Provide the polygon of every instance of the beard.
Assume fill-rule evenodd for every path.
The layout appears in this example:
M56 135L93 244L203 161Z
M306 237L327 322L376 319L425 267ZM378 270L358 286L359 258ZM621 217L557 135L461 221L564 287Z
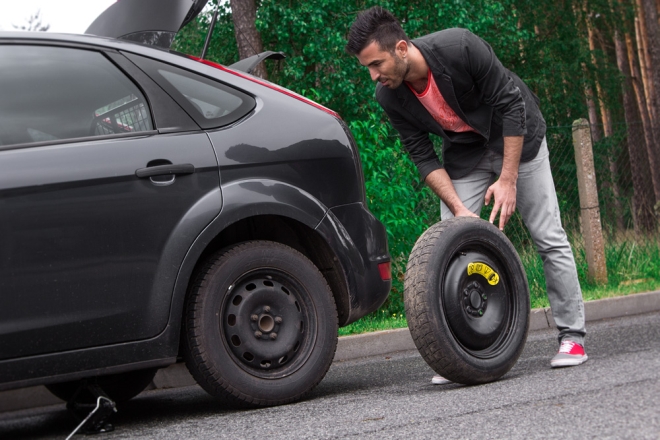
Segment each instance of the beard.
M385 78L388 84L383 84L387 87L391 89L395 89L399 87L402 83L409 72L410 66L404 59L396 55L394 55L395 64L394 69L391 75Z

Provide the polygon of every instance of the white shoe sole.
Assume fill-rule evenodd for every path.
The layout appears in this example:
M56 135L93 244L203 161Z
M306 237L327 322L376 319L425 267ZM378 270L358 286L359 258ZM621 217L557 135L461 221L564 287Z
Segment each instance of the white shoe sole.
M451 381L441 376L437 375L433 377L431 382L435 385L441 385L445 384L452 383Z
M586 355L584 356L579 358L561 359L555 361L551 361L551 366L552 368L563 367L575 366L580 365L588 360L588 356Z

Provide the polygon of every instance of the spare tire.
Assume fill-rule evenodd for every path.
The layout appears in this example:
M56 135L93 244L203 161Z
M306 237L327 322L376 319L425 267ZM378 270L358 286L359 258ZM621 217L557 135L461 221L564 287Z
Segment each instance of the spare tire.
M459 217L439 222L428 229L417 241L411 253L405 274L404 297L408 325L417 348L424 359L435 372L452 381L463 384L480 384L496 380L508 372L518 359L524 347L528 331L530 306L529 289L523 265L511 242L493 224L477 218Z

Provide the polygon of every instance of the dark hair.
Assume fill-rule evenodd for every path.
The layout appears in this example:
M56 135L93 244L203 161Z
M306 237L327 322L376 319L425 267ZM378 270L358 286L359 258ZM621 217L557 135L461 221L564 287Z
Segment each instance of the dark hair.
M386 50L393 53L397 42L401 40L410 41L396 18L388 11L379 6L375 6L360 13L352 25L348 37L348 42L346 46L346 51L353 55L357 55L367 46L375 41L382 50Z

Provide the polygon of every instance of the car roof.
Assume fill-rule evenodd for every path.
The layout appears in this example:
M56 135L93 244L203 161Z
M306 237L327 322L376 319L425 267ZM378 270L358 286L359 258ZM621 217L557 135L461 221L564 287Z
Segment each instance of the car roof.
M59 43L78 45L89 45L118 50L125 50L133 52L146 54L169 53L169 50L159 48L152 46L148 46L127 40L120 40L113 38L89 35L41 32L11 31L0 31L0 44L5 43L20 43L22 42L37 43L41 42L46 44Z

